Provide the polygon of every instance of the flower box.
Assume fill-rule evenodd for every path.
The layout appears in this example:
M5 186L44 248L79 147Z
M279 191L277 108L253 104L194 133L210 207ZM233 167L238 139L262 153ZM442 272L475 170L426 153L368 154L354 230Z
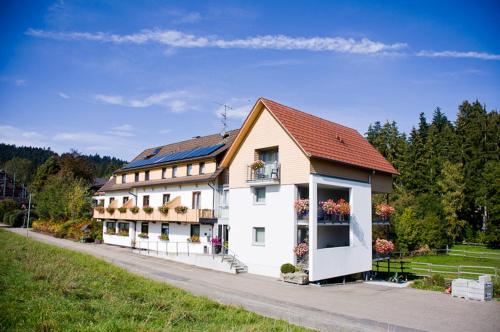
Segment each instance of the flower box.
M163 205L163 206L158 207L159 212L165 215L167 215L169 211L169 208L167 206Z
M113 214L115 212L115 208L111 207L107 207L106 210L109 214Z
M155 210L152 207L148 206L144 206L143 209L144 212L148 214L150 214Z
M127 208L125 207L119 207L118 210L120 213L125 213L127 210Z
M139 233L138 236L140 238L146 239L149 238L148 234L146 233Z
M139 212L139 208L136 206L130 208L129 209L133 214L137 214Z
M180 205L180 206L175 207L175 212L179 214L183 214L187 213L188 209L186 206L184 206Z
M95 207L95 209L97 212L102 214L102 212L103 214L105 210L104 206L100 205L99 205Z

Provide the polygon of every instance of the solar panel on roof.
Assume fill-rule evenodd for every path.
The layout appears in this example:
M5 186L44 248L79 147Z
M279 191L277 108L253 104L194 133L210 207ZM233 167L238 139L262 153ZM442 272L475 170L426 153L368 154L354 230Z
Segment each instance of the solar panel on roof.
M201 147L193 149L180 151L165 155L156 156L146 159L134 161L124 166L123 169L127 169L140 167L154 164L167 162L199 157L211 154L223 146L225 145L222 143L206 147Z

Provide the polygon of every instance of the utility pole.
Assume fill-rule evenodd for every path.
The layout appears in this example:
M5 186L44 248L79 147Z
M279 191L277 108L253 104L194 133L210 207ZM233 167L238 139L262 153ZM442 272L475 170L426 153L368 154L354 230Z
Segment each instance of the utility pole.
M27 216L26 231L26 236L29 237L29 231L28 233L30 218L31 202L31 194L29 195L28 210Z

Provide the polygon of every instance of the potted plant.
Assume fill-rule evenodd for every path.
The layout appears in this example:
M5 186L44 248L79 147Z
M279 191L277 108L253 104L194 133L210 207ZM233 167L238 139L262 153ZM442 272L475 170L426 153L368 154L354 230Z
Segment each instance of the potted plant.
M221 248L222 244L221 238L220 238L216 236L212 238L211 242L214 249L215 254L219 254L221 252Z
M306 273L302 272L300 268L297 267L290 263L286 263L282 265L281 264L280 270L281 274L280 275L282 281L303 285L308 283L308 276Z
M180 214L184 214L187 213L188 208L186 206L180 205L176 207L175 208L175 212Z
M115 208L111 207L107 207L106 210L109 214L113 214L115 210Z
M136 206L130 208L129 209L133 214L137 214L139 212L139 208Z
M198 235L193 235L187 239L189 243L190 242L196 243L200 242L200 239Z
M97 235L94 241L95 244L102 244L103 240L103 239L102 235L98 234L100 235Z
M328 199L328 200L320 202L320 205L322 209L325 214L325 219L327 220L331 220L333 215L337 213L338 211L338 206L336 202L332 199Z
M129 236L129 231L127 230L122 229L118 231L117 235L120 236Z
M384 257L388 257L394 250L394 245L391 241L383 239L377 238L374 245L374 249L376 253L379 258Z
M343 199L340 199L337 203L337 208L340 219L340 221L343 221L347 219L347 221L349 221L350 211L350 204Z
M120 213L125 213L127 210L127 208L122 206L123 207L119 207L118 210Z
M115 235L116 233L115 229L111 228L107 228L105 234L108 235Z
M391 215L395 212L395 209L391 206L387 204L381 203L379 204L377 204L375 208L375 213L382 221L386 221L390 219Z
M163 205L159 207L158 208L159 212L165 215L167 215L169 210L169 208L167 206Z
M140 233L139 232L138 237L143 239L147 239L149 238L148 233Z
M155 210L152 207L148 206L144 206L143 209L144 212L148 214L150 214Z
M251 169L255 171L256 170L263 168L265 164L264 161L261 160L257 160L253 162L250 166Z
M294 207L299 217L299 219L303 219L306 218L309 212L309 199L297 199L294 203Z
M166 234L163 233L158 236L159 240L164 241L169 241L169 236Z
M97 205L95 208L96 211L101 214L104 213L105 209L104 206L100 205Z

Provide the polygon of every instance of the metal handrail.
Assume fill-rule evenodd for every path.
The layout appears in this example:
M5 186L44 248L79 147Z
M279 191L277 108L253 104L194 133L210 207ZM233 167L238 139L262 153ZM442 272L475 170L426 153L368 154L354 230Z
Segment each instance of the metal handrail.
M273 180L279 181L281 174L281 167L280 163L276 162L277 163L266 163L262 168L256 169L252 169L251 165L247 165L247 181L266 181ZM267 168L265 167L271 167L269 174L266 174L266 172L261 172Z

